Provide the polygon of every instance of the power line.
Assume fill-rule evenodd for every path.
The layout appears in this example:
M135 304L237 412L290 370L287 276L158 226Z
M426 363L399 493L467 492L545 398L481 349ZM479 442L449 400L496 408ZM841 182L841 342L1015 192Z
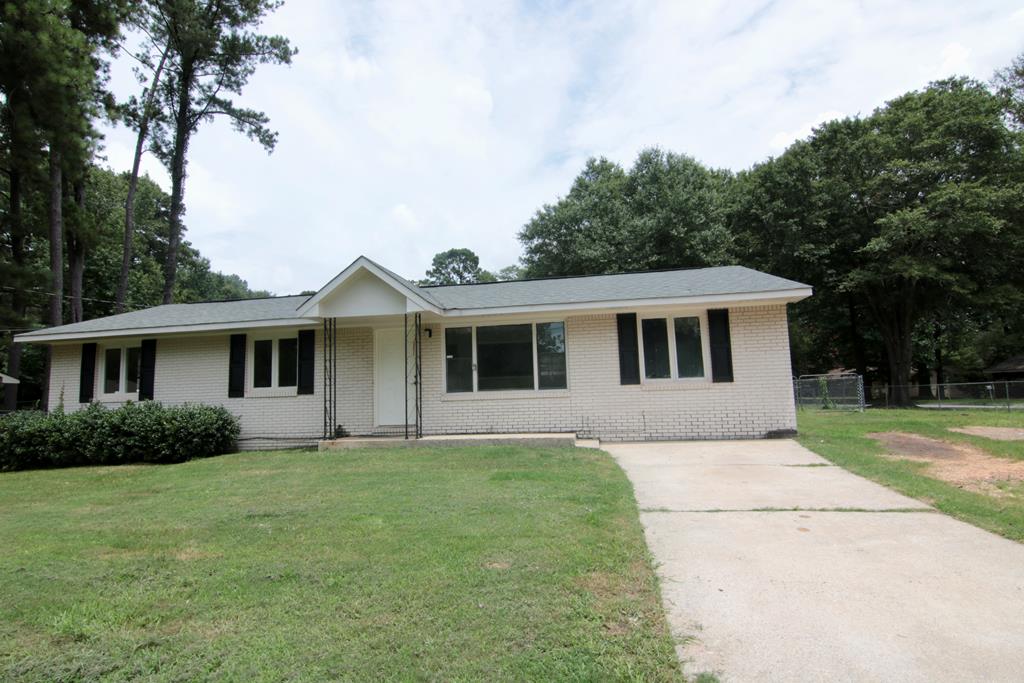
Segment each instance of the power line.
M50 292L42 290L18 288L10 286L0 286L0 288L9 291L15 291L24 293L51 296L58 296L54 292ZM80 300L101 303L117 304L117 301L81 296ZM125 303L125 307L135 310L139 310L148 307ZM69 295L61 294L62 298L70 300L75 298Z

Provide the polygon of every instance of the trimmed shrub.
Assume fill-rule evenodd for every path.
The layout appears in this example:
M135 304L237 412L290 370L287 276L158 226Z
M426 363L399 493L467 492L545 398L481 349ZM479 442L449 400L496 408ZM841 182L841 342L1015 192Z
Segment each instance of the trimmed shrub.
M238 419L223 407L195 404L167 407L151 400L139 403L131 402L112 410L95 403L80 411L68 413L59 410L51 413L21 411L0 417L0 470L11 470L82 465L111 465L137 462L174 463L231 452L236 449L239 427Z

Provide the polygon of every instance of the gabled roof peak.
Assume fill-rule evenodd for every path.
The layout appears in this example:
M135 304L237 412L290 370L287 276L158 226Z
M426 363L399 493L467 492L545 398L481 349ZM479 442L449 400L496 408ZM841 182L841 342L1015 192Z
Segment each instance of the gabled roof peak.
M297 307L297 315L305 317L316 317L315 308L322 300L354 276L363 271L370 273L424 309L440 313L442 308L428 293L422 291L418 286L377 263L365 256L360 255L334 278L313 295Z

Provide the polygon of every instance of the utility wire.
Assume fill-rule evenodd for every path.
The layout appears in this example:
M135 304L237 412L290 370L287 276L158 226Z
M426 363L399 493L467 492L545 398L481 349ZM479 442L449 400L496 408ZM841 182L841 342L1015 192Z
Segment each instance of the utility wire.
M54 292L50 292L42 290L18 288L10 286L0 286L0 288L9 291L15 291L24 293L51 296L57 296ZM117 301L84 296L80 297L83 301L88 301L102 303L117 304ZM125 303L125 307L134 310L139 310L148 307ZM73 299L71 295L62 294L61 297L65 299Z

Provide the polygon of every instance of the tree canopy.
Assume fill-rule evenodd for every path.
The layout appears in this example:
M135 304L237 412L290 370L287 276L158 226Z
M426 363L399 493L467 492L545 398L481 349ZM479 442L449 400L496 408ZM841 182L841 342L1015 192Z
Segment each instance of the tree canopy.
M453 248L435 255L432 260L431 268L427 270L421 284L434 285L450 285L494 281L495 277L490 273L480 268L479 259L476 253L469 249L463 248Z
M709 169L690 157L653 148L641 152L629 172L605 158L591 159L576 179L567 196L540 209L519 233L524 249L523 261L525 274L530 277L602 273L680 267L718 265L730 262L730 235L726 224L727 188L732 176L728 172Z
M997 78L995 92L984 84L963 78L940 81L892 100L869 115L827 122L774 158L736 175L708 168L688 157L653 149L643 151L628 171L602 157L589 160L564 198L542 208L520 231L525 272L530 276L569 275L741 263L814 285L815 297L795 307L794 347L797 371L823 371L835 367L885 367L895 403L907 402L913 367L943 369L942 355L959 357L975 370L1013 343L990 345L988 353L964 353L965 339L981 339L995 329L1021 341L1023 274L1016 264L1024 262L1024 222L1021 217L1024 175L1019 119L1022 63L1020 58Z

